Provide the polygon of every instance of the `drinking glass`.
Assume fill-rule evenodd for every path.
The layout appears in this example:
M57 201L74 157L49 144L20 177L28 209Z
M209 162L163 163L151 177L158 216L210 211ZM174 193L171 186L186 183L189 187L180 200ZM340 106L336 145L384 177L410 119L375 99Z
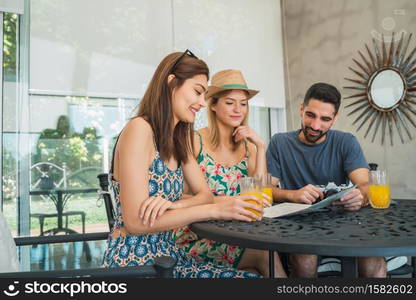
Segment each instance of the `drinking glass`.
M266 199L270 204L271 206L273 202L272 187L272 176L270 173L266 173L261 176L259 176L259 180L261 181L261 191L268 196L269 196L269 199ZM265 197L263 198L265 199Z
M385 170L371 170L369 176L370 174L369 181L370 185L369 186L369 200L372 207L378 209L384 209L389 207L391 202L390 191L390 187L387 182L387 174Z
M240 185L241 195L251 195L257 197L260 201L262 198L261 183L259 179L252 177L243 177L241 178L240 179ZM258 211L250 208L245 208L248 210L252 212L258 216L261 216L261 212ZM261 207L261 204L253 200L245 200L248 202L252 204L254 204L260 207ZM254 218L253 221L255 220Z

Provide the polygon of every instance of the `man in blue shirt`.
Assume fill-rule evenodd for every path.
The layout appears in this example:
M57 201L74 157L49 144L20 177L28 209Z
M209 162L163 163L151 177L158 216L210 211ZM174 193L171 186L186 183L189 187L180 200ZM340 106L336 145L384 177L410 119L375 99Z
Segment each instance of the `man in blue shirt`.
M272 176L279 179L281 184L280 188L273 187L273 197L275 201L287 201L297 203L313 204L318 198L323 198L323 193L316 185L326 185L330 182L340 185L352 182L359 187L333 204L341 206L348 211L355 211L369 204L367 196L369 175L368 170L368 164L357 140L352 134L331 129L339 116L338 112L340 105L341 96L339 92L334 86L324 83L316 83L309 88L300 107L301 129L291 132L275 134L268 147L267 154L267 167ZM315 277L317 268L317 255L290 254L291 277ZM386 277L386 265L383 257L362 257L358 260L360 277Z

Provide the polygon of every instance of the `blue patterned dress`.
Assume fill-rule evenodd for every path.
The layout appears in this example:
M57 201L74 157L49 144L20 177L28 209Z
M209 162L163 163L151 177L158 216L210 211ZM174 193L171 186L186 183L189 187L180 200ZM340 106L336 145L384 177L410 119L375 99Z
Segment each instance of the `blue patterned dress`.
M166 231L153 234L147 234L132 236L122 236L115 238L111 238L111 233L108 242L108 246L105 252L103 262L103 266L107 267L130 266L154 264L154 258L163 255L170 256L176 259L176 265L174 269L174 277L181 278L244 278L259 277L259 275L209 263L198 262L186 253L176 245L172 237L172 231ZM179 200L183 193L183 175L181 167L174 171L170 170L161 159L157 151L156 156L148 170L149 176L149 196L160 196L169 201L175 201ZM123 226L119 196L119 183L112 179L112 186L116 202L114 230Z

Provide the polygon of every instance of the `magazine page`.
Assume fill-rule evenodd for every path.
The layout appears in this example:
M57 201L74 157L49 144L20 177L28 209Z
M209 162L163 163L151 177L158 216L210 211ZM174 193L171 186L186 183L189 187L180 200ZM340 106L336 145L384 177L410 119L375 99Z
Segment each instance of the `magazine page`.
M311 205L306 204L292 203L287 202L279 204L269 207L265 208L264 211L263 217L272 218L283 216L290 214L297 213L311 207Z

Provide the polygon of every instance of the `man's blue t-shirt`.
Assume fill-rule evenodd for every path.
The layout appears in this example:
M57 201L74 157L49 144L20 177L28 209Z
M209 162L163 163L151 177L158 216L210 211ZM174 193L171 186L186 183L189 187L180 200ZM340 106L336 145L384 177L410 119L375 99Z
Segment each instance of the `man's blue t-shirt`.
M274 135L271 140L266 153L267 159L267 167L272 176L280 179L282 188L292 190L299 189L308 184L319 185L325 185L332 181L337 185L349 183L348 174L352 171L359 168L368 168L368 164L357 140L352 134L336 130L329 130L325 141L316 145L309 145L300 141L298 137L300 130L283 133L279 133Z

